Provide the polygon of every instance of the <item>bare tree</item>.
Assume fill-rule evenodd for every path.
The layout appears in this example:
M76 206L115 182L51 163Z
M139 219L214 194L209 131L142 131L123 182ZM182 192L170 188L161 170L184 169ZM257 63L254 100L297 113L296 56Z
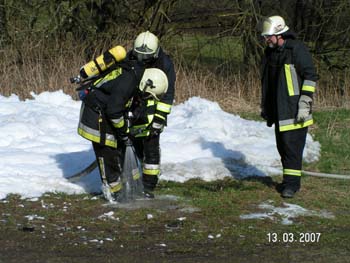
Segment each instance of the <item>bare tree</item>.
M0 0L0 47L4 46L9 41L9 37L7 29L6 8L5 10L5 0Z
M262 50L258 35L258 26L260 18L260 12L261 2L253 0L241 0L237 3L242 15L240 16L241 24L240 28L242 40L243 58L243 63L244 67L243 68L247 70L252 67L257 67L257 61L262 54Z

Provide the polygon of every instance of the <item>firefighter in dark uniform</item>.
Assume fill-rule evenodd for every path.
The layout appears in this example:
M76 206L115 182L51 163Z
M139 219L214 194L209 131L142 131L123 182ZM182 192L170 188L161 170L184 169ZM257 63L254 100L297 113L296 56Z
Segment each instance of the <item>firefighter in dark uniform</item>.
M133 50L128 53L127 58L132 61L137 61L141 63L147 68L157 68L162 70L167 75L168 81L168 88L166 93L158 101L151 97L149 100L146 98L135 98L132 105L133 113L132 130L143 130L133 139L133 144L137 153L143 164L143 175L142 177L145 194L150 198L154 197L153 191L157 184L160 173L160 135L166 125L168 113L170 114L174 98L176 77L173 63L169 56L162 49L159 44L159 39L152 33L148 31L139 34L136 38L134 42Z
M283 168L283 181L278 186L277 190L281 192L281 196L285 198L292 198L296 192L300 190L301 182L302 157L307 135L308 127L313 124L313 118L311 113L313 96L318 78L313 63L312 58L306 46L300 41L296 40L296 36L288 27L282 17L278 16L273 16L264 20L262 24L262 34L268 47L265 50L262 62L262 88L261 115L267 122L267 124L270 128L274 123L277 148L280 155Z
M120 180L120 176L122 172L122 164L125 147L125 143L129 136L129 131L126 119L130 108L131 102L133 98L138 96L143 97L148 96L157 98L166 92L168 85L167 77L163 71L154 68L146 69L138 63L134 63L128 68L118 68L95 82L83 100L82 104L78 129L78 134L92 142L98 164L102 182L102 188L105 198L110 201L118 201L121 192L122 184Z

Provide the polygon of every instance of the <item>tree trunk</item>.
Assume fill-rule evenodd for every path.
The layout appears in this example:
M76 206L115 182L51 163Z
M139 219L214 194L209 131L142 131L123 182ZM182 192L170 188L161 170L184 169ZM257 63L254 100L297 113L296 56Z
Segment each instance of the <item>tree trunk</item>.
M6 8L5 10L5 0L0 0L0 47L1 47L5 46L8 42L9 41L9 37L7 29Z

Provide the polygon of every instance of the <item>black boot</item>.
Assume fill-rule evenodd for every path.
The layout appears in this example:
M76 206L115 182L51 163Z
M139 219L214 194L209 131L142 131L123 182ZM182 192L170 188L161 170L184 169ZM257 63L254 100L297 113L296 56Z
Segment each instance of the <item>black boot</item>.
M287 187L282 191L281 196L284 198L293 198L296 192L297 191L295 191L292 189Z
M144 188L143 195L146 199L154 199L155 196L154 195L153 191L152 191L145 189Z
M145 198L149 199L153 199L154 198L154 194L153 192L157 184L158 180L158 176L152 176L143 174L142 180L144 191L143 189L143 194Z
M300 183L301 179L300 176L284 175L283 178L283 182L280 184L279 189L282 197L285 198L293 198L296 192L298 192L300 188Z

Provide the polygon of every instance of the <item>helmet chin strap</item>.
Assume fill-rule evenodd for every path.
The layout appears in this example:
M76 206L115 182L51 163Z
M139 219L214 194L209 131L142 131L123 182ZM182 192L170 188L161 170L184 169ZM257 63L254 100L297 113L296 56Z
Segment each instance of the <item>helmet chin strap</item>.
M142 98L144 99L148 99L153 98L153 95L147 92L148 91L143 91L142 94Z

